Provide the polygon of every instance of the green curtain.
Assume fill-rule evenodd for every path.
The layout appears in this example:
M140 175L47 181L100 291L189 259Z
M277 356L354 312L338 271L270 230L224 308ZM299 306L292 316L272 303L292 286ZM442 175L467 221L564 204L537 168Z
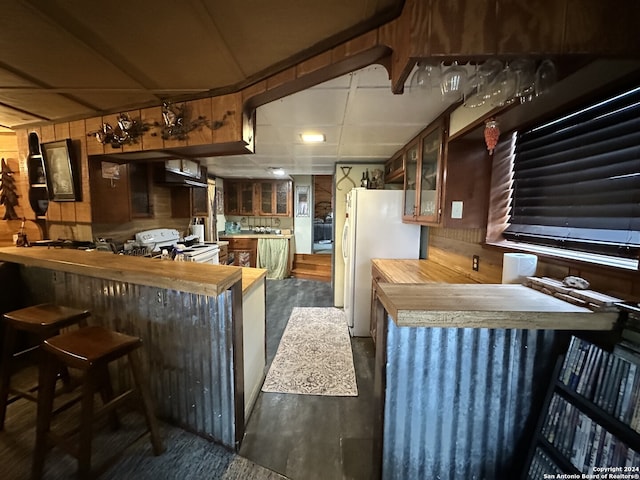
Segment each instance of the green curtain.
M257 267L267 269L267 278L272 279L284 279L287 275L287 270L289 253L288 240L281 238L259 238L257 248L258 252L257 259Z

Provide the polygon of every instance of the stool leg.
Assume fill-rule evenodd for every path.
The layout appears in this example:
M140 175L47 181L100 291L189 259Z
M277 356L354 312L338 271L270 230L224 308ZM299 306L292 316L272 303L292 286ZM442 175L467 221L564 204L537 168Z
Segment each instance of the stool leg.
M158 426L153 407L151 398L138 356L137 351L133 351L128 354L129 363L134 379L135 384L140 394L143 404L143 410L150 433L151 441L154 453L156 456L161 454L164 450Z
M81 411L79 439L78 460L78 477L82 479L89 478L91 470L92 437L93 409L94 396L97 386L98 377L91 369L86 372L82 388Z
M0 431L4 430L4 426L6 415L6 411L9 393L10 380L11 376L13 350L15 347L15 343L16 333L14 328L7 324L5 324L5 335L3 344L2 357L0 367Z
M100 391L101 399L105 405L114 398L114 394L110 376L108 366L106 365L101 366L99 371L100 383L101 386ZM111 429L115 431L119 428L120 425L115 408L108 414Z
M59 366L55 358L47 356L41 351L41 361L39 369L39 385L37 409L36 432L36 438L32 469L32 479L39 480L42 476L46 454L48 450L48 434L50 430L51 420L55 391L56 380Z

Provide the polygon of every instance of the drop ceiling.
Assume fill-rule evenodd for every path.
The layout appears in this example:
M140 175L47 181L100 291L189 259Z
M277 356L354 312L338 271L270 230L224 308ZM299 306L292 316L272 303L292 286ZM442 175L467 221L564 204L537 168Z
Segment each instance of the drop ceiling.
M271 177L270 168L282 167L287 175L333 174L336 163L380 163L389 158L451 105L442 101L439 91L410 90L408 84L403 95L393 95L387 71L380 65L373 65L259 107L256 112L255 154L201 159L215 175L222 177ZM327 140L319 144L304 144L300 135L306 132L324 134Z

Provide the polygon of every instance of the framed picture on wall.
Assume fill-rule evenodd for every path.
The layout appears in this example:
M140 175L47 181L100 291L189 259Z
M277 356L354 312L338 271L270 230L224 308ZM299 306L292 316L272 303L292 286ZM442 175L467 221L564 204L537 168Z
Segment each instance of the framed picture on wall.
M55 201L76 201L80 200L79 178L76 160L70 139L66 139L58 141L45 143L41 145L41 150L45 166L45 170L50 200Z
M295 207L296 217L309 217L309 200L310 186L296 186L295 203Z

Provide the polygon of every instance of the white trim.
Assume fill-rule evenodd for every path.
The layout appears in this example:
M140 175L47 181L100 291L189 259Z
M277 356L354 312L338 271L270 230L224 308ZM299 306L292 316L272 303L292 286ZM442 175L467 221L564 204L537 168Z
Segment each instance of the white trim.
M639 263L637 259L630 259L604 255L581 252L545 246L536 245L506 240L495 242L487 242L487 245L495 246L507 249L527 252L565 260L582 262L591 264L617 268L624 270L634 271L638 271L639 267Z

